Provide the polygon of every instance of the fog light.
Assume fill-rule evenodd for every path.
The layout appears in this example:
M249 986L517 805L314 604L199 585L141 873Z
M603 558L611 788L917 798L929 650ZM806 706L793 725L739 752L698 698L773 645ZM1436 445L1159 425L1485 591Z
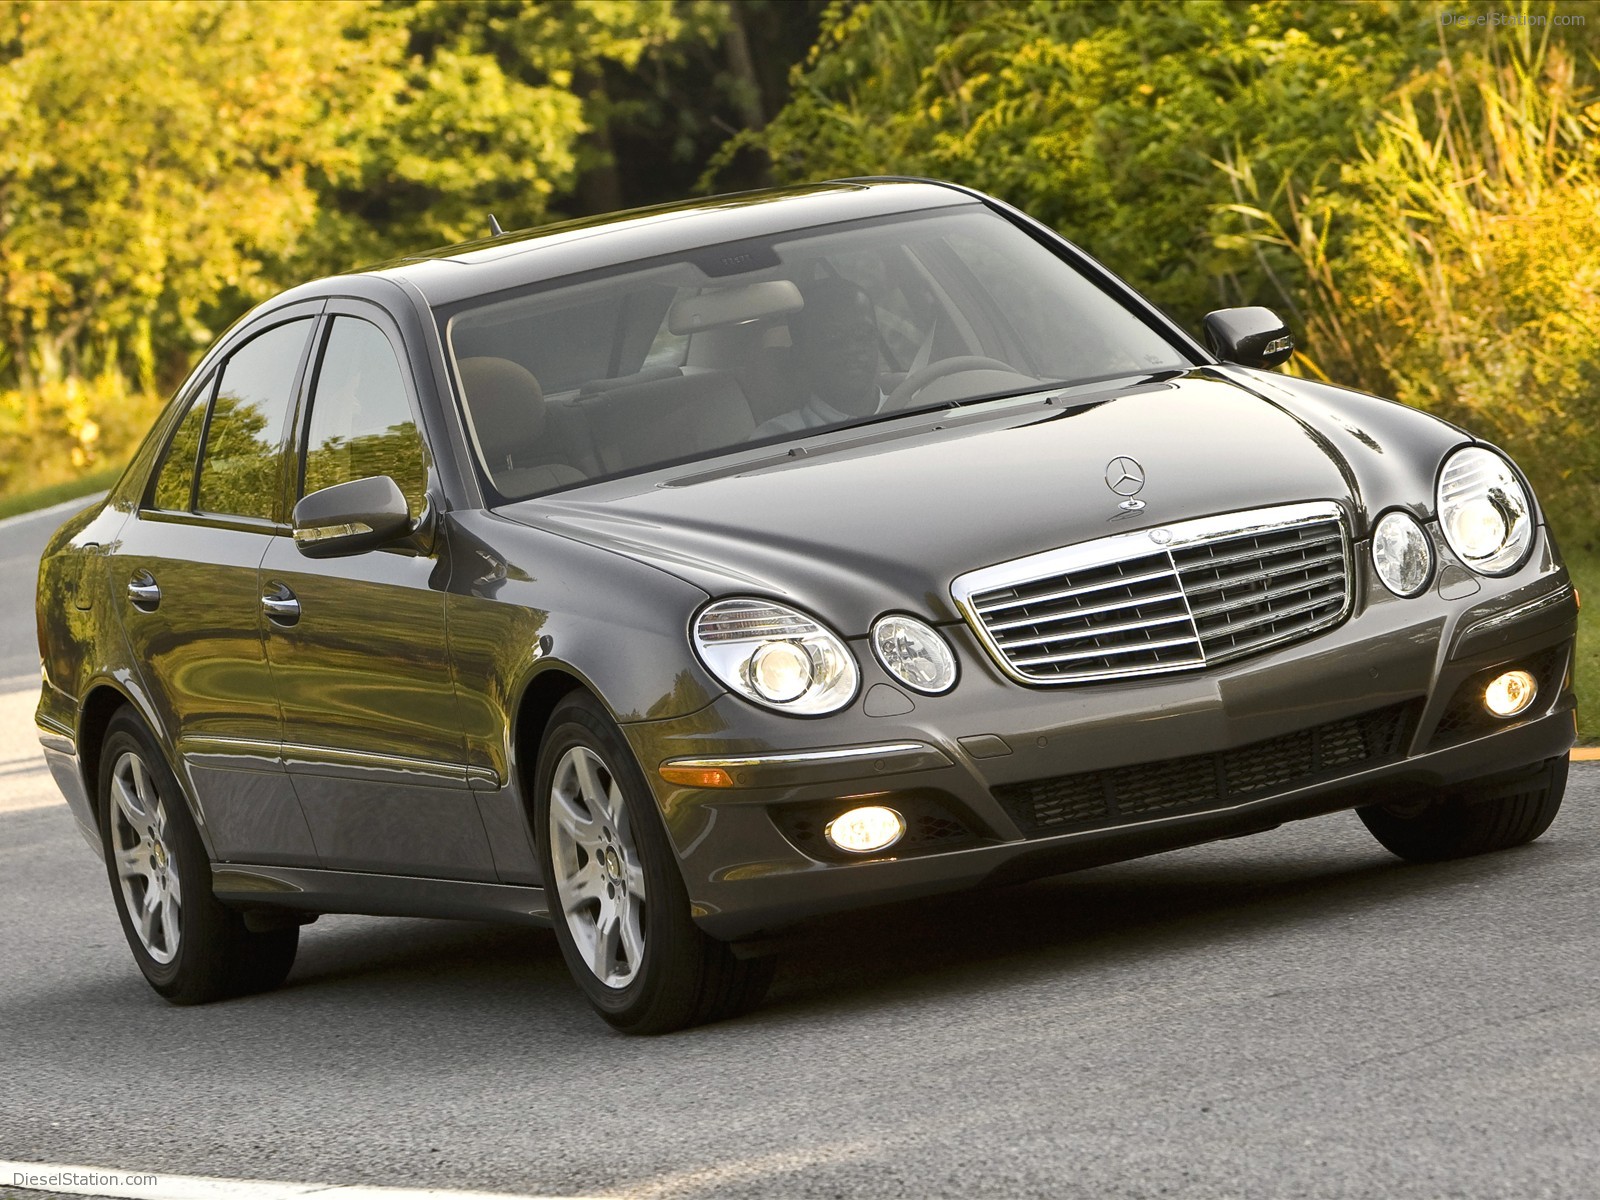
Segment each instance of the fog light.
M905 832L905 822L899 813L892 809L880 806L864 806L846 812L828 824L824 832L829 842L839 849L849 852L864 854L883 850L898 842Z
M1504 718L1514 716L1526 710L1534 700L1537 690L1536 682L1529 672L1519 669L1503 673L1490 682L1485 691L1484 702L1487 709L1496 716Z

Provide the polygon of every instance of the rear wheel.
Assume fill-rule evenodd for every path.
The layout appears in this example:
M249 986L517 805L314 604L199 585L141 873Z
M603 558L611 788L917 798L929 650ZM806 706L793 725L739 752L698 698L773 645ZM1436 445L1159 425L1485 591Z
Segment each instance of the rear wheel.
M110 720L101 750L98 788L102 842L112 893L130 949L145 978L157 992L175 1004L193 1004L270 989L282 982L292 965L298 945L298 926L252 934L240 914L221 905L213 895L209 861L179 784L145 724L126 708Z
M736 1015L758 1004L772 977L771 959L738 960L727 945L704 934L692 921L686 889L650 790L621 733L600 704L585 693L574 693L553 712L540 754L536 778L535 819L544 879L557 939L572 976L600 1016L617 1029L633 1034L656 1034Z
M1385 848L1404 859L1421 862L1449 860L1517 846L1535 840L1550 826L1561 806L1568 774L1568 757L1551 758L1521 773L1478 780L1403 802L1370 806L1356 810L1368 829Z

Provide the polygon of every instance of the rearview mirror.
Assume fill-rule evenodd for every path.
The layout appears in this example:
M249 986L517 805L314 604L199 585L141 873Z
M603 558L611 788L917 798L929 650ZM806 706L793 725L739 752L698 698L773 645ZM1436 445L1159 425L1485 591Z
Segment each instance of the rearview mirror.
M1207 347L1220 360L1250 367L1271 368L1287 361L1294 351L1294 341L1288 329L1276 314L1264 307L1242 307L1213 311L1205 316L1202 323Z
M412 524L406 499L393 479L387 476L377 476L335 485L307 494L296 504L292 514L293 534L297 549L307 557L322 558L350 555L377 548L409 532Z

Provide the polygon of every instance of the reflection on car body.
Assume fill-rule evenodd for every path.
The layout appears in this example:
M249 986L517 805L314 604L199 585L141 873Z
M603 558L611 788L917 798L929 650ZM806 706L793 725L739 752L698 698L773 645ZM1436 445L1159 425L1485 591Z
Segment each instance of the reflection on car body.
M52 769L107 872L135 960L158 992L189 1003L272 987L291 969L300 924L322 913L359 912L549 922L584 995L617 1028L647 1033L730 1015L757 1003L772 972L773 933L809 915L1116 861L1354 807L1383 844L1408 859L1447 858L1531 841L1557 813L1574 726L1570 674L1577 599L1525 479L1505 457L1457 428L1390 402L1270 372L1291 351L1286 329L1265 309L1210 314L1203 348L1081 252L1011 208L963 188L906 181L850 181L705 201L492 238L301 286L251 312L202 359L107 500L67 522L47 550L40 572L41 733Z

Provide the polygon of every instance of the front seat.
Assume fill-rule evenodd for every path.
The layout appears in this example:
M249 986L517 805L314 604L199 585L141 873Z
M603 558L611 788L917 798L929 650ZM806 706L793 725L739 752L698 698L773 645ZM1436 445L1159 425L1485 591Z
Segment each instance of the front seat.
M470 424L496 488L510 496L527 495L586 480L589 476L572 463L550 427L550 411L537 378L523 366L503 358L484 356L459 360L458 367Z

